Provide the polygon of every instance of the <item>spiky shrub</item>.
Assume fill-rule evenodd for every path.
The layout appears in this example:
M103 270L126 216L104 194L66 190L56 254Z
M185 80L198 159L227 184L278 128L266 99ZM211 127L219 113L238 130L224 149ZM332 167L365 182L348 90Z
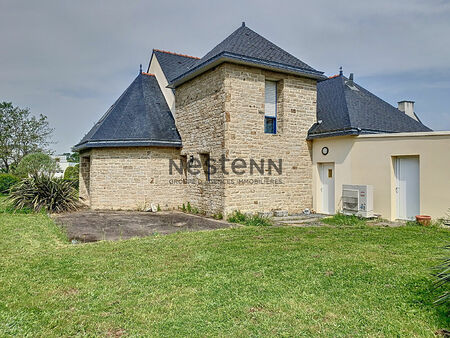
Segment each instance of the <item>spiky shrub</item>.
M8 199L15 209L19 209L28 208L38 212L42 210L54 213L76 210L80 207L76 189L74 189L71 183L59 178L52 178L46 175L39 175L24 179L12 188Z
M437 299L436 303L446 303L450 304L450 256L447 256L440 265L436 267L437 271L435 275L437 278L436 283L436 287L443 290L443 292L439 298ZM449 252L450 252L450 243L443 248Z

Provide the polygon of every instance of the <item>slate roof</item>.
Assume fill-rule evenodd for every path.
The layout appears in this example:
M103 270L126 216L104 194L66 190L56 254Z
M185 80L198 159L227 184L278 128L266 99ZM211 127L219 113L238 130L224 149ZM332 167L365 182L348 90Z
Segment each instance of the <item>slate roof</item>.
M101 147L134 146L158 146L181 147L182 143L172 115L158 84L155 76L147 73L141 73L136 78L120 97L86 135L74 148L77 151L88 148Z
M380 133L413 132L421 132L430 131L432 130L404 113L352 81L351 83L345 76L340 75L318 83L317 88L317 121L323 121L320 123L315 123L310 129L308 133L308 139L323 137Z
M170 81L173 88L202 72L214 66L222 61L230 60L245 63L253 64L269 68L288 72L319 79L327 79L323 76L323 72L318 71L282 49L249 28L243 25L226 38L203 57L191 65L188 70Z
M189 67L193 65L199 58L191 56L155 49L153 51L157 59L168 82L170 82L179 75L189 70Z

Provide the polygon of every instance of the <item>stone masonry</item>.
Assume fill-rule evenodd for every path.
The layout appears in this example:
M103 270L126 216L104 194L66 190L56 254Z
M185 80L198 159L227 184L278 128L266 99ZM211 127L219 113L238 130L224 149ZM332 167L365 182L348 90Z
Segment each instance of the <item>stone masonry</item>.
M159 206L163 210L178 208L183 203L184 185L172 182L183 177L175 170L173 175L169 175L169 159L179 160L181 150L174 148L148 147L118 147L116 148L96 148L80 154L81 161L80 178L80 196L92 209L120 209L143 210L149 207L152 203Z
M250 175L249 170L243 175L229 175L235 178L235 183L225 186L225 214L237 209L250 212L280 210L286 210L290 213L300 212L307 208L312 208L312 168L311 149L306 140L308 130L315 121L316 117L316 81L296 76L266 71L261 69L241 66L232 64L225 64L227 100L225 104L226 118L225 145L230 159L243 158L267 161L271 158L276 164L280 158L282 162L282 174L278 175L274 170L270 176L266 165L263 176L259 174ZM264 120L265 80L272 80L277 81L277 116L278 128L276 134L264 134ZM275 183L251 183L254 178L259 179L267 178Z
M182 154L186 156L186 161L197 160L202 163L208 156L213 160L218 160L223 154L229 161L226 166L228 174L224 175L221 170L211 177L211 181L207 183L205 169L196 175L187 174L186 178L195 180L186 186L186 201L210 214L220 212L226 214L238 209L244 212L260 212L281 209L294 213L312 207L312 173L311 150L306 138L308 129L315 122L316 110L316 80L229 63L225 63L183 84L177 88L175 93L177 110L176 123L183 141ZM265 79L277 82L277 110L278 130L276 135L264 133ZM248 167L251 158L258 163L265 161L264 175L254 171L252 176ZM231 162L237 159L245 160L244 174L232 173ZM282 172L280 176L274 169L270 176L267 163L270 158L277 164L282 160ZM244 166L242 161L238 160L240 167Z
M203 165L196 176L186 172L187 183L185 192L187 201L194 206L210 214L223 213L225 206L224 202L225 192L223 183L213 184L206 182L205 163L205 155L209 154L210 158L218 158L226 153L225 142L225 117L224 110L226 97L225 86L225 68L221 66L193 79L187 83L177 88L175 93L176 117L176 125L183 142L182 155L186 157L186 161L194 160ZM222 175L216 174L213 179L223 179Z
M93 209L146 209L152 203L164 209L175 209L188 202L194 207L209 214L228 214L235 210L252 213L279 210L286 210L290 213L296 213L312 207L312 166L310 146L306 140L308 128L315 122L316 110L316 80L246 66L225 63L183 84L176 89L176 123L184 148L137 147L95 148L81 153L80 184L80 197ZM265 80L277 81L277 134L264 134ZM169 172L169 159L174 160L179 166L181 158L185 166L189 164L198 166L196 174L185 170L181 174L174 170ZM209 158L219 171L208 175L206 162ZM256 168L250 173L250 159L260 166L265 161L262 175ZM268 160L273 161L278 168L281 160L281 175L274 169L269 173ZM223 157L227 159L224 174L218 161ZM240 168L234 173L231 167L235 159Z

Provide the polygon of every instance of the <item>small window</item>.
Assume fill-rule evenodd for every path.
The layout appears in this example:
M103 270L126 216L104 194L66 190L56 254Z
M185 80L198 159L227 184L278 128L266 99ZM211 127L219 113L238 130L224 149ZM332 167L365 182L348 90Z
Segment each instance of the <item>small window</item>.
M265 114L264 129L265 133L276 134L277 104L277 83L274 81L265 81Z
M182 155L180 156L183 173L184 179L187 179L187 155Z
M328 169L328 177L331 178L333 177L332 173L332 169Z
M202 162L201 160L205 176L206 181L210 182L211 178L211 171L210 154L208 153L203 153L205 154L201 154Z
M264 128L264 132L267 133L272 134L276 134L276 118L274 117L265 116Z

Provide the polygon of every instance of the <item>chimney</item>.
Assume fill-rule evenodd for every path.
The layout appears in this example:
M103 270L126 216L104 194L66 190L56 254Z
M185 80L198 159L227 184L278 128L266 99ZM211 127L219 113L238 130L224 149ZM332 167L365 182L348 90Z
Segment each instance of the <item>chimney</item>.
M353 86L354 74L352 73L350 73L349 78L347 82L347 83L349 86Z
M417 117L414 112L414 101L410 101L404 100L398 102L398 109L403 112L410 117L416 120L416 121L418 120Z
M348 80L345 81L345 83L350 89L355 91L359 91L359 89L355 86L354 81L354 74L352 73L350 73Z

